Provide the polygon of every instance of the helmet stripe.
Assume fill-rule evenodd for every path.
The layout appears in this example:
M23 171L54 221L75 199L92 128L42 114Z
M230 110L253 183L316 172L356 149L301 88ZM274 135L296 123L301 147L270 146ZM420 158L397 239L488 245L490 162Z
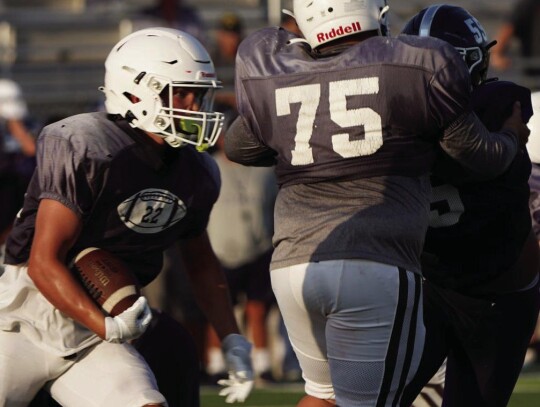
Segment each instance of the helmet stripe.
M434 19L435 15L440 7L442 7L442 5L433 5L435 6L430 6L425 12L420 25L419 32L419 36L424 37L429 37L430 35L431 26Z

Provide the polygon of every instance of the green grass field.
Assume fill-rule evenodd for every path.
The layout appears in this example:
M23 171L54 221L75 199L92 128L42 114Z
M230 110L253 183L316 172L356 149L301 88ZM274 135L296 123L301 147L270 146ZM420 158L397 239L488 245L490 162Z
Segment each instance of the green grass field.
M254 390L247 401L243 404L234 404L238 406L253 407L294 407L303 394L302 386L295 385L293 386L273 386L266 388L258 388ZM524 373L518 382L508 407L540 407L540 373L534 373ZM211 387L204 387L201 393L201 407L229 407L233 404L226 404L223 398L218 395L218 389Z

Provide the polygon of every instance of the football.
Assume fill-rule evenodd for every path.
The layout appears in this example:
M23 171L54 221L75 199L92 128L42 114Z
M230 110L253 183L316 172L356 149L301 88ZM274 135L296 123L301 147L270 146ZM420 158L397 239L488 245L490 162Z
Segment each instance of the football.
M128 308L138 299L141 294L139 285L137 279L124 262L119 258L107 251L99 248L91 247L80 252L74 259L70 267L72 271L90 295L102 309L106 315L115 316L119 314Z

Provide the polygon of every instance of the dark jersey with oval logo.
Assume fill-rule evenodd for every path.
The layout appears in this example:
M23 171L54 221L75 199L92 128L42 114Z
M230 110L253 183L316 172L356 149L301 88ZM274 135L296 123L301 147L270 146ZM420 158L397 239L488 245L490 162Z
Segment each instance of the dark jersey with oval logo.
M6 246L6 260L8 264L22 263L28 259L38 204L41 199L56 200L74 211L83 221L83 230L69 255L88 247L99 247L117 254L130 264L143 285L152 280L161 268L162 251L175 240L196 236L205 230L211 209L219 193L220 184L219 171L214 161L208 154L198 152L189 145L175 150L167 145L161 152L146 134L130 127L125 121L114 121L104 113L88 113L71 117L50 125L43 130L38 139L38 169L34 174L26 195L24 206L19 214Z

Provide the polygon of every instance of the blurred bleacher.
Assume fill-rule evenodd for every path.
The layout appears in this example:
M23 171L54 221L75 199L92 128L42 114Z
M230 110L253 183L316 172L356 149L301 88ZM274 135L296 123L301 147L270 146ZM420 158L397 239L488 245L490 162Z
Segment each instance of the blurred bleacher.
M95 109L103 99L97 88L103 83L104 70L103 63L112 46L121 38L131 32L140 18L139 11L144 7L154 4L153 0L0 0L0 74L15 80L20 84L32 115L40 122L45 122L51 117L64 116ZM219 18L224 11L234 11L243 17L248 31L266 24L266 8L260 5L261 0L197 0L184 2L196 5L209 30L208 38L212 38Z
M0 0L0 67L2 76L14 79L21 85L33 116L40 121L46 121L50 116L67 115L94 109L101 102L101 94L97 89L102 83L104 72L103 63L112 45L134 28L140 9L153 4L155 0ZM243 19L247 33L265 25L278 24L281 7L290 8L290 0L183 0L197 8L208 29L208 37L211 42L219 17L226 11L233 11ZM510 11L514 1L492 0L462 0L449 3L463 6L478 17L492 38L499 26ZM426 0L395 1L390 1L392 30L393 34L397 34L409 18L425 6L434 3ZM516 56L516 64L511 71L496 74L502 78L516 81L536 89L540 88L536 83L526 83L519 73L520 63L516 50L512 50Z

